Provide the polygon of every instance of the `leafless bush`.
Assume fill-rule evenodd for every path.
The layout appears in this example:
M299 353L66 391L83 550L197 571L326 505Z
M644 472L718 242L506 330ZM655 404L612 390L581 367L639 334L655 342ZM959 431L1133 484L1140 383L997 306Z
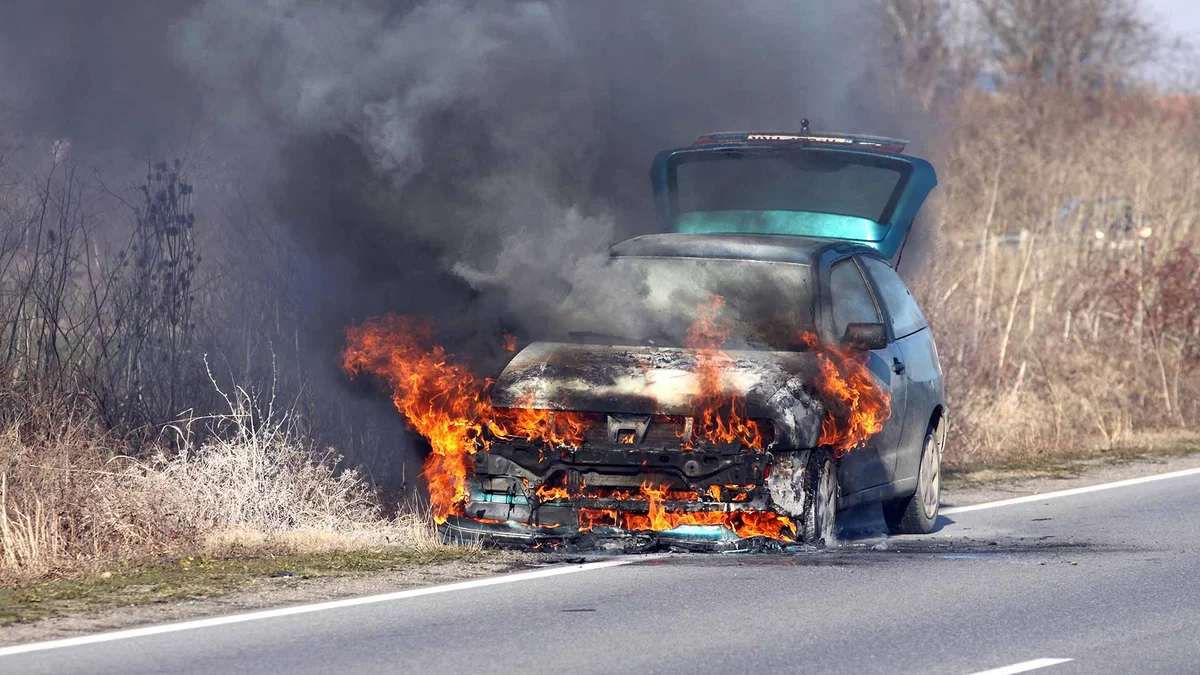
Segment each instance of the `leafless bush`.
M1020 99L1002 94L974 94L955 110L956 133L943 139L936 158L944 183L933 205L939 242L916 286L938 335L955 421L955 440L947 461L961 467L1117 443L1137 432L1196 424L1198 322L1196 242L1198 213L1192 184L1200 172L1200 136L1195 131L1197 102L1143 94L1110 94L1084 119L1068 94L1055 104L1065 124L1022 118Z
M145 475L132 461L120 455L120 449L105 432L85 400L67 397L31 402L23 392L5 391L3 424L0 428L0 577L33 576L75 567L92 560L135 556L142 557L170 552L192 540L196 534L179 516L172 504L145 490Z
M246 390L236 388L227 399L230 412L201 419L184 420L172 428L186 437L195 427L207 427L196 450L174 453L164 444L150 459L138 460L123 453L127 449L110 439L83 398L20 406L21 412L7 417L0 431L0 578L29 577L87 568L96 563L114 560L138 560L193 551L221 554L256 552L317 553L385 545L425 551L441 546L426 514L411 510L394 518L386 517L371 484L355 470L342 470L332 452L315 453L310 440L298 432L287 412L260 407Z
M89 395L106 426L123 434L154 428L197 402L208 391L194 346L194 280L200 257L195 248L191 185L184 181L182 162L153 164L135 193L141 200L128 201L122 191L111 191L73 159L70 144L62 141L52 145L47 165L19 175L0 194L0 368L12 381L51 397L71 390Z
M991 40L991 55L996 76L1028 85L1048 85L1057 90L1100 91L1124 85L1137 70L1153 60L1161 49L1163 40L1149 20L1144 17L1136 0L1073 0L1068 2L1037 0L974 0Z
M382 515L370 485L355 469L338 471L339 457L331 450L319 451L305 434L299 432L287 411L275 410L272 397L261 406L247 390L235 386L231 394L222 393L229 411L203 420L205 428L197 451L190 452L193 421L170 427L183 437L175 445L186 449L179 453L155 457L149 464L163 491L174 491L177 503L188 505L187 520L197 528L206 531L233 528L247 528L268 532L287 530L337 530L346 531L377 526Z

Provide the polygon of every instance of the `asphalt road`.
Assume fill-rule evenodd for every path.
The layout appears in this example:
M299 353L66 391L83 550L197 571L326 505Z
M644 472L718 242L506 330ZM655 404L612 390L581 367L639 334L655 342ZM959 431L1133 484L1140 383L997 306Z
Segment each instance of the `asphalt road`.
M1047 658L1073 659L1035 673L1200 673L1200 474L1098 492L951 514L934 536L852 540L835 550L778 555L679 556L365 604L19 654L0 655L0 673L491 673L730 673L741 672L922 673L969 674Z

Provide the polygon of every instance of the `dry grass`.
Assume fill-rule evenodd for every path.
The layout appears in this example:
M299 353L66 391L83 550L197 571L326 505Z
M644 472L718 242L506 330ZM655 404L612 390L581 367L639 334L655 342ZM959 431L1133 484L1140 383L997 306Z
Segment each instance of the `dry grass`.
M1036 108L1000 95L974 94L944 113L946 132L932 156L943 179L928 221L937 236L914 284L938 338L954 423L946 460L951 469L963 470L1076 453L1091 447L1116 447L1145 432L1194 428L1200 413L1200 269L1197 261L1200 209L1194 186L1200 177L1200 103L1192 99L1158 99L1140 94L1088 99L1049 97Z
M40 576L86 561L137 552L146 556L170 552L195 535L173 511L171 503L145 490L145 475L134 462L121 458L98 425L73 402L60 400L55 403L28 404L13 418L6 420L0 438L0 576Z
M229 414L178 424L180 447L193 446L192 427L202 423L207 431L196 450L170 452L164 445L149 461L124 456L121 444L110 441L80 403L68 401L27 405L0 430L0 578L15 580L65 574L85 574L98 565L116 560L143 561L192 553L210 555L300 555L344 552L379 546L427 553L442 546L426 514L411 511L389 519L369 483L358 471L341 469L332 452L316 452L292 424L290 415L256 407L250 394L239 389L227 398Z

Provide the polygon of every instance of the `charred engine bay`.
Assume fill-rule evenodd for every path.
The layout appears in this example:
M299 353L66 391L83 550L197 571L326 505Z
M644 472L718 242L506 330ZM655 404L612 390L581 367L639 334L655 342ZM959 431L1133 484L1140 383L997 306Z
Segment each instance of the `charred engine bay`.
M595 548L634 551L667 549L692 550L780 549L787 540L795 540L796 524L806 517L803 491L810 452L751 449L735 443L687 443L691 417L622 414L603 416L606 423L590 427L580 448L552 448L536 443L501 440L474 454L465 517L453 518L442 528L447 538L503 546L551 546L582 550Z

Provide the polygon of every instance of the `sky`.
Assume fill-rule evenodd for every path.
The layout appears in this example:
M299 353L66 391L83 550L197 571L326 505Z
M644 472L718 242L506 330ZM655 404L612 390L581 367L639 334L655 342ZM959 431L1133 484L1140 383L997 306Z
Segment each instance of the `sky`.
M1169 32L1195 42L1200 42L1200 8L1200 0L1142 0L1144 7L1155 15L1160 22L1167 27Z

